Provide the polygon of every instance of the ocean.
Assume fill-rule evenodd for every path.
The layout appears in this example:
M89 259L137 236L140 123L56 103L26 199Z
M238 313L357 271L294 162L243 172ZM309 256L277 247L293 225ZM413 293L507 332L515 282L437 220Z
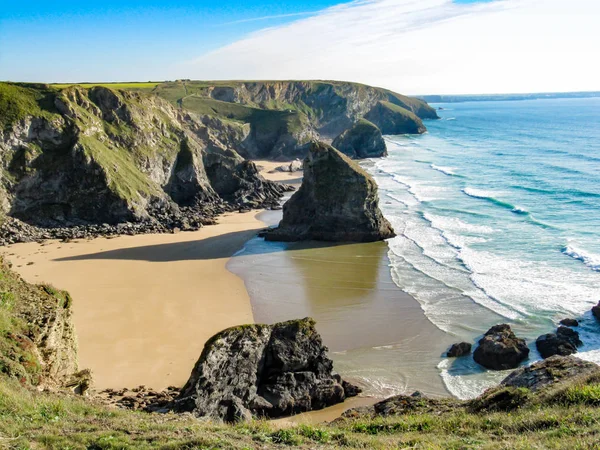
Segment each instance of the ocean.
M535 338L556 329L558 322L567 316L582 320L579 330L584 344L577 356L600 363L600 326L589 311L600 299L600 98L437 104L441 120L427 121L428 133L417 136L386 136L389 157L360 161L378 183L381 209L399 235L385 243L362 244L277 243L254 238L229 262L228 268L243 278L251 299L255 321L268 323L312 315L334 361L335 369L364 388L366 394L381 397L418 390L428 395L473 398L505 377L507 372L486 371L469 357L450 359L443 357L450 343L464 340L474 343L494 324L509 323L518 336L526 338L532 351L528 363L540 358L535 348ZM276 225L282 213L274 210L260 217L268 225Z
M600 300L600 98L437 104L441 120L427 122L428 133L420 136L387 136L389 157L362 163L379 184L382 210L399 235L388 242L390 267L394 283L418 300L427 317L435 326L459 339L473 340L494 324L506 322L531 343L531 360L539 359L532 341L541 334L552 331L562 317L584 318L580 331L585 345L580 350L579 357L600 362L600 329L588 310ZM507 374L486 372L468 357L455 360L442 359L438 367L448 390L460 398L472 398Z

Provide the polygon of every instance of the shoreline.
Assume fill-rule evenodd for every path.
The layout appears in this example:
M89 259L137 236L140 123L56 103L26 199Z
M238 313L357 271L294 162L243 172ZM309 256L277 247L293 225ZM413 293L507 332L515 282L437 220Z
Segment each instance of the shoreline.
M69 291L74 299L74 316L80 347L79 358L80 368L92 368L96 390L130 388L142 385L159 390L185 383L207 339L225 328L255 321L267 323L310 315L317 320L319 330L329 347L337 371L366 388L371 380L379 384L375 390L367 388L364 394L328 408L277 420L276 426L334 420L349 408L371 405L392 395L420 390L437 397L449 395L431 357L439 357L440 331L427 320L418 302L394 284L389 273L386 244L350 244L304 243L286 244L285 251L267 252L268 257L276 256L283 267L295 260L291 267L296 277L290 292L290 279L277 273L268 278L268 285L287 288L288 301L297 294L310 292L315 303L306 311L282 307L273 315L264 314L271 307L256 292L252 272L242 273L234 267L241 260L246 269L262 267L257 261L243 262L246 247L254 245L257 231L280 221L281 211L257 210L245 213L230 213L220 216L217 223L196 231L173 234L150 234L74 241L14 244L4 248L3 253L20 275L30 282L55 284L57 288ZM385 374L390 384L370 379L354 369L353 358L361 364L380 363L369 359L368 354L382 355L381 349L411 368ZM265 179L291 184L300 184L302 172L272 172L284 162L255 161ZM344 303L338 323L327 318L337 310L318 304L326 297ZM343 284L344 289L311 282L315 274ZM353 343L343 344L350 339L347 330L361 330ZM360 265L337 264L357 256ZM377 305L370 310L359 307L361 302ZM423 344L435 350L425 356Z

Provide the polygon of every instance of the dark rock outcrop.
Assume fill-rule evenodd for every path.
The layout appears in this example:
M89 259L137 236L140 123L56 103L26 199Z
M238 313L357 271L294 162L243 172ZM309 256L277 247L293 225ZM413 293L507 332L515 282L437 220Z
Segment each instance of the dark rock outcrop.
M551 333L540 336L536 341L536 346L542 357L547 358L554 355L567 356L577 352L577 347L583 345L582 341L579 338L579 333L565 326L560 326L556 333Z
M485 333L473 355L474 360L479 364L489 369L496 370L504 370L516 368L520 363L528 357L530 351L524 339L517 338L512 331L510 326L506 324L501 324L493 327Z
M278 227L266 234L265 239L275 241L292 241L309 240L370 242L395 237L394 231L379 209L377 185L368 174L346 156L327 144L316 142L311 145L309 153L304 162L304 178L300 188L283 207L283 218Z
M593 316L600 320L600 302L595 306L591 309Z
M248 325L230 328L216 335L208 341L188 380L175 404L175 409L192 411L198 416L230 422L245 420L255 417L276 417L323 408L343 401L348 396L357 395L358 389L350 384L342 382L340 377L333 373L333 366L312 319L307 318L270 325Z
M451 346L447 353L447 357L459 357L467 355L471 353L472 344L467 342L463 342L459 343L456 343Z
M387 148L381 132L377 126L365 119L361 119L349 129L345 131L333 141L332 146L349 157L354 158L366 158L387 156Z
M577 327L579 326L579 322L575 319L571 318L565 318L560 321L560 325L566 326L569 327Z
M421 134L427 131L421 120L414 113L396 105L388 102L383 101L377 103L371 111L364 117L374 124L380 129L382 134L387 135L412 134Z
M547 386L571 379L576 377L595 374L600 374L600 366L590 362L571 356L553 356L549 358L535 363L529 366L517 369L502 381L501 385L506 386L520 388L527 388L533 391L537 391Z

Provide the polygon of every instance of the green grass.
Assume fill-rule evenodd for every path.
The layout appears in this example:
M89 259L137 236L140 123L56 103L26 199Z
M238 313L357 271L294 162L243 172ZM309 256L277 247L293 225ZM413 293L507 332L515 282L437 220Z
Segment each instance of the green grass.
M600 438L600 409L583 403L569 405L561 404L532 406L509 413L494 413L474 414L461 409L444 413L413 413L381 418L363 417L339 420L334 425L292 425L286 428L264 420L236 425L226 425L200 421L186 416L141 413L109 409L78 397L35 392L22 387L19 383L0 377L0 439L14 448L82 449L87 448L116 449L147 449L216 448L231 449L271 448L343 448L380 449L403 448L436 449L535 449L571 448L575 449L596 448Z
M51 87L57 89L63 89L68 88L74 86L78 86L84 88L89 88L98 86L105 87L112 89L135 90L143 90L145 91L153 89L161 83L159 82L130 82L124 83L117 82L113 83L58 83L50 84Z
M17 122L28 117L32 116L52 118L56 112L53 103L56 92L51 89L47 89L41 86L12 84L12 83L0 82L0 125L4 130L9 129Z

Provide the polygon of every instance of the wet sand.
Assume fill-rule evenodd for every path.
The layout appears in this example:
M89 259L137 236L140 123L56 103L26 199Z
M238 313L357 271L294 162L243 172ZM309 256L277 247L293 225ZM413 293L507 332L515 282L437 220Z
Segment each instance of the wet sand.
M253 322L250 302L242 280L226 269L227 260L265 225L256 218L256 212L242 214L236 213L220 217L218 225L208 226L198 231L173 234L126 236L110 239L98 238L93 240L64 243L59 242L16 244L1 249L16 270L29 282L40 283L44 282L69 291L73 297L74 319L78 336L80 368L92 368L96 388L117 388L144 385L157 389L184 384L207 339L227 327Z
M317 320L317 328L330 349L335 368L347 378L362 386L366 395L381 398L402 393L411 393L416 390L432 396L449 396L437 369L442 354L453 341L452 337L435 327L425 316L418 302L398 288L391 278L387 256L388 247L384 242L359 244L297 243L275 243L256 238L246 244L245 249L230 260L228 268L243 278L251 298L254 318L258 322L271 323L294 318L310 316ZM275 224L282 213L268 211L258 217L268 224Z

